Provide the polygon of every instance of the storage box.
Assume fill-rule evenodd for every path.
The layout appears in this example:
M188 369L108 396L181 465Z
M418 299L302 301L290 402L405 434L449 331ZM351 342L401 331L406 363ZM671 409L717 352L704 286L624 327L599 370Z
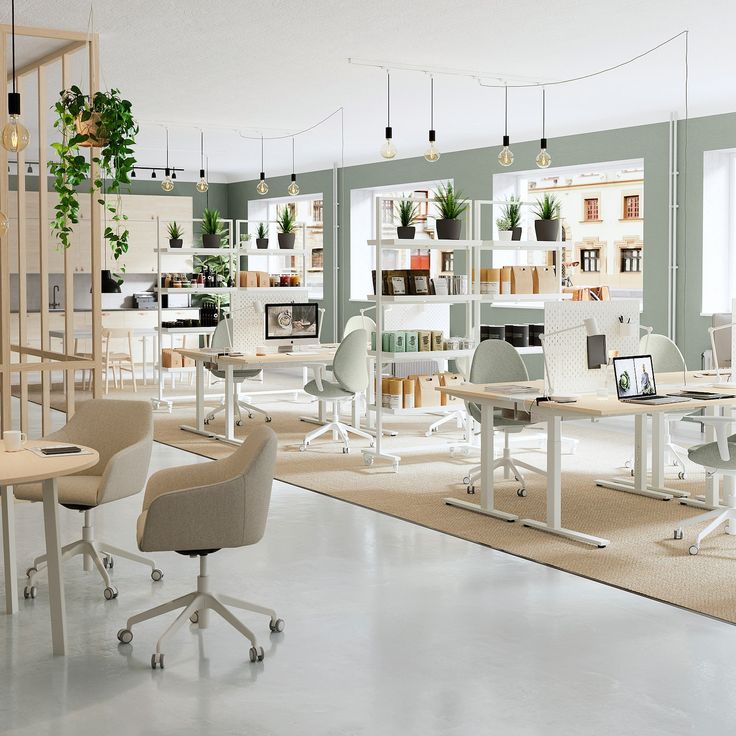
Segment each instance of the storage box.
M431 333L431 351L439 351L443 350L443 331L432 330Z
M182 355L174 349L168 348L161 349L161 366L164 368L179 368L183 366Z
M507 324L505 327L506 337L506 341L515 347L529 347L529 324Z
M416 383L413 379L407 378L402 381L403 405L403 409L410 409L415 408L415 401Z
M456 387L464 383L464 379L462 375L455 373L448 372L440 374L440 386L447 387ZM441 392L441 406L447 406L460 405L463 401L457 397L449 396Z
M511 280L512 266L505 266L501 268L500 294L511 294Z
M418 348L420 352L426 352L431 351L432 339L432 331L418 331Z
M389 405L389 400L390 388L389 384L393 377L384 376L381 380L382 392L382 399L381 403L383 408L387 408Z
M544 332L544 324L529 324L529 346L541 346L541 342L540 337Z
M405 337L406 333L401 331L394 332L391 332L388 342L388 352L405 352Z
M542 294L546 294L557 293L559 290L559 286L555 272L554 266L535 266L533 272L533 293Z
M491 339L506 340L506 325L481 325L480 331L481 341Z
M414 331L406 331L405 334L405 352L417 352L419 348L418 336L418 332Z
M533 289L534 285L533 267L529 266L513 266L511 270L511 294L529 294L534 293Z
M391 337L393 333L391 331L387 331L382 333L382 350L389 353L389 348Z
M386 407L392 409L401 409L403 406L403 380L395 378L390 378L387 382L387 398Z

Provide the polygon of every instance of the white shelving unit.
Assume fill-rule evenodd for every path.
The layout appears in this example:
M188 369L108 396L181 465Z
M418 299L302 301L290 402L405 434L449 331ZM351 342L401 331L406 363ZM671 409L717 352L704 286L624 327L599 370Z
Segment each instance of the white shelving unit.
M220 256L229 259L229 269L233 278L237 278L238 266L237 251L233 244L233 220L222 220L228 231L228 247L220 248L189 247L181 248L168 248L161 245L161 225L159 221L159 243L156 249L157 261L157 273L156 290L158 294L158 313L157 328L159 335L158 378L158 396L152 400L156 408L164 405L171 409L175 401L191 400L193 395L165 395L165 384L166 376L174 377L193 374L195 368L189 367L164 368L161 364L161 353L164 336L169 336L170 347L175 349L174 340L176 336L211 336L216 328L212 326L188 327L164 327L162 323L166 320L166 312L198 309L198 307L162 307L162 296L180 294L197 295L220 295L236 292L236 287L211 287L165 288L161 286L163 274L169 272L165 265L170 258L176 256L181 264L182 256L192 261L188 273L194 272L194 258L199 257L207 257ZM191 222L193 233L195 224L202 221L194 218ZM173 272L180 272L181 268L176 268Z

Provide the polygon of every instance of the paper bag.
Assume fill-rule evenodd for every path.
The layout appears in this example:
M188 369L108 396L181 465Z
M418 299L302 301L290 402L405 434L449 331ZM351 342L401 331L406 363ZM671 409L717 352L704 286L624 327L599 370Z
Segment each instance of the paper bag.
M440 385L444 387L456 387L464 383L464 379L462 375L455 373L448 372L440 374ZM441 406L454 405L459 405L462 403L462 399L441 393Z
M441 394L436 390L440 385L439 375L424 376L412 376L408 377L415 380L415 407L430 407L441 406Z
M529 266L511 266L511 294L529 294L533 293L533 278L532 271L533 267Z
M550 294L558 292L559 286L555 272L554 266L535 266L533 272L533 293L538 294Z

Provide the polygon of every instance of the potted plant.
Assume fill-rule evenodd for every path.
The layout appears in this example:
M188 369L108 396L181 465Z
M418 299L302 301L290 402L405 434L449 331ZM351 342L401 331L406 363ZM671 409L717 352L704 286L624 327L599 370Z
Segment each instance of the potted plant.
M182 234L183 236L183 228L175 221L168 224L167 229L169 237L169 248L181 248L183 244Z
M534 208L534 213L537 218L535 221L535 228L536 236L538 241L554 241L558 240L559 230L560 202L552 195L545 193L542 199L538 199Z
M53 178L54 188L59 198L51 226L52 231L64 248L70 247L73 228L79 221L78 189L90 176L92 162L96 165L96 177L90 181L90 191L98 194L98 201L110 216L113 224L105 227L103 234L116 261L127 252L129 232L124 226L126 218L122 211L121 185L130 184L130 177L136 162L132 151L139 128L133 116L131 103L121 97L119 90L99 91L92 96L83 94L78 86L62 91L54 107L56 118L54 125L61 134L61 141L52 143L59 160L49 162L49 170ZM81 148L92 148L90 160L82 153ZM116 195L114 203L103 194Z
M269 240L268 229L265 223L260 223L257 228L256 247L259 249L267 249L269 244Z
M398 202L397 211L400 224L397 228L397 237L400 239L414 239L416 230L414 224L419 220L419 212L418 203L408 199L403 199Z
M512 238L513 230L511 226L511 223L508 217L501 217L496 220L496 224L498 229L498 236L499 240L504 241L510 241Z
M519 198L513 195L506 200L501 209L501 217L508 221L508 228L511 232L511 240L517 241L521 239L522 229L520 225L521 219L521 203Z
M222 247L223 237L227 235L227 231L220 220L220 214L218 210L205 208L203 211L200 227L203 247L208 248L218 248Z
M288 204L280 208L277 215L278 236L279 248L284 249L293 249L294 247L296 234L294 230L296 223L295 218Z
M435 196L439 216L436 221L438 239L456 240L460 239L462 224L460 218L467 208L467 201L461 193L455 191L453 184L451 182L446 185L440 185Z

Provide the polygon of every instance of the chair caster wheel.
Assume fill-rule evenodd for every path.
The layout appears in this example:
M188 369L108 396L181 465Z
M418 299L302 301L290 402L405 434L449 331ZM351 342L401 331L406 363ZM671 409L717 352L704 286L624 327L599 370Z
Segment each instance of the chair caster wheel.
M267 415L265 419L266 423L270 423L272 421L272 417L268 416Z
M197 611L195 611L189 618L190 622L193 624L197 624L199 621L199 616Z
M133 633L128 629L120 629L117 634L117 638L119 642L124 644L128 644L132 641L133 637Z
M678 479L681 480L685 480L686 476L686 473L681 471L681 472L678 473Z
M103 558L103 566L107 569L111 570L114 566L114 559L113 557L108 555Z
M203 423L206 425L207 425L211 422L210 421L209 419L205 419Z
M635 476L635 470L632 468L630 471L630 476L633 477Z
M36 586L25 586L23 595L25 599L35 599L37 595L37 590Z
M471 480L470 476L465 476L463 479L463 484L467 486L471 484Z
M363 461L364 459L364 465L368 466L372 466L374 463L374 458L371 456L364 456Z
M154 670L158 668L164 669L164 654L154 653L151 658L151 666Z
M681 529L675 529L673 535L673 539L678 540L682 540L683 538L683 530Z
M30 578L34 575L37 574L38 571L36 567L31 567L27 569L26 573L26 577Z
M374 448L375 446L375 442L373 441L371 441L369 445L369 447Z
M525 497L527 496L527 492L525 488L519 488L521 489L517 489L517 496L521 497Z
M307 448L307 446L303 444L299 446L299 451L301 452L305 452Z
M251 647L249 651L249 656L252 663L263 661L264 657L264 652L263 648L259 646L260 647Z
M475 486L473 485L468 485L467 489L466 490L467 494L474 495L476 491L475 490Z
M699 546L694 544L690 546L689 550L688 550L690 555L697 555L699 551Z
M111 586L105 588L103 592L104 596L106 600L110 600L114 599L118 597L118 591L116 587Z
M238 420L235 422L236 426L242 426L242 420Z
M285 623L283 619L277 619L274 621L270 621L269 626L272 633L279 633L284 631L285 627Z
M160 581L163 577L163 572L159 569L153 569L151 573L151 577L153 581Z
M349 454L350 452L350 448L344 447L342 449L343 454Z

